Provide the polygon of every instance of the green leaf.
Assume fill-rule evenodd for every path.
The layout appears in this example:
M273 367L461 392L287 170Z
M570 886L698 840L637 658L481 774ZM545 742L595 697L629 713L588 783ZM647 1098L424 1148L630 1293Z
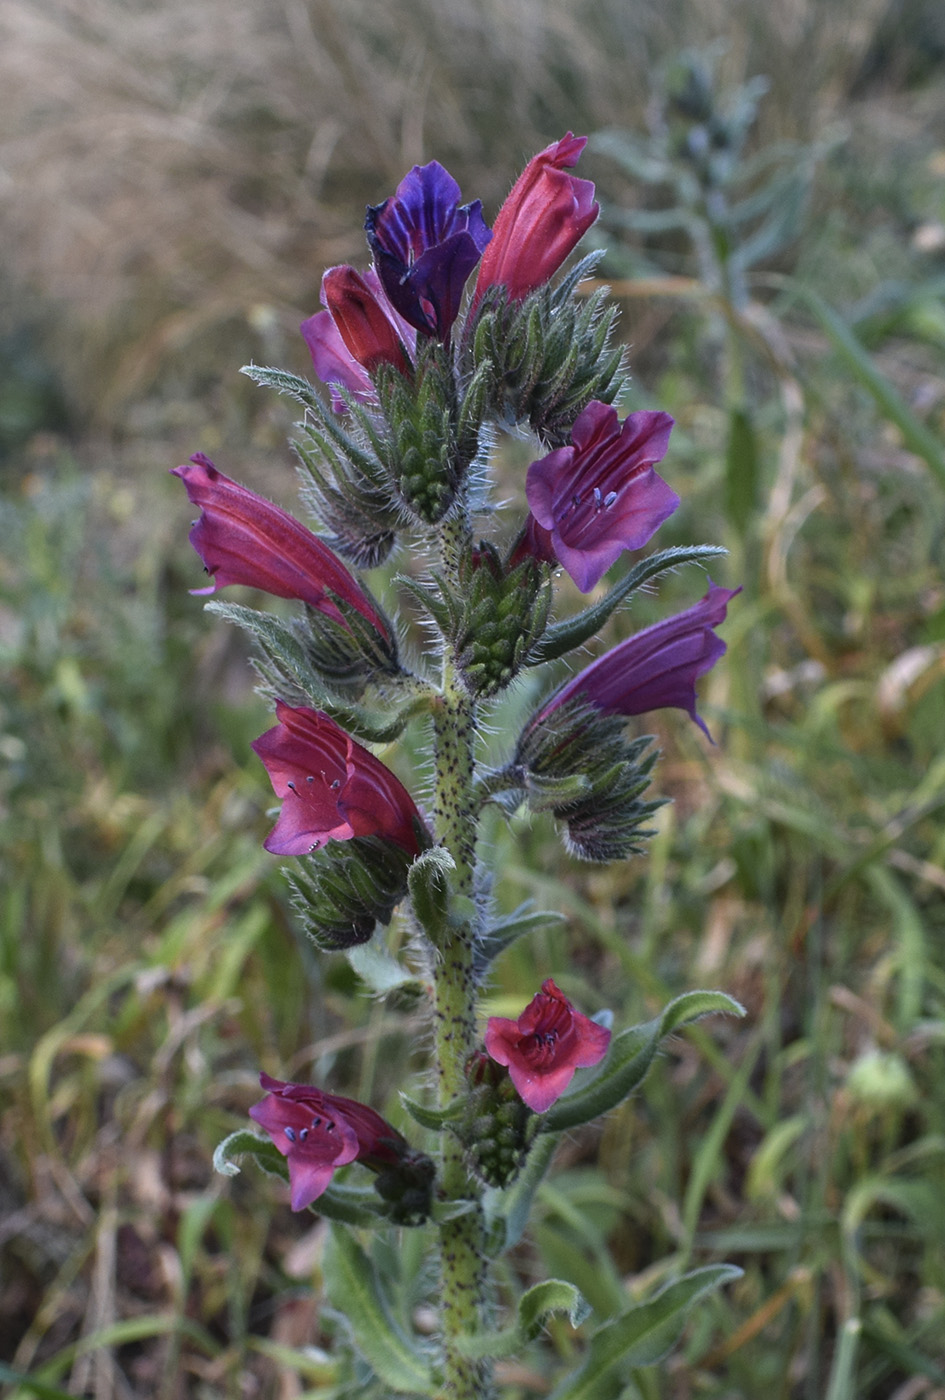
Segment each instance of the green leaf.
M925 461L940 483L945 485L945 452L940 438L911 410L890 381L877 369L872 357L842 318L812 288L786 277L783 283L804 302L820 323L834 347L856 378L871 396L882 414L899 428L907 448Z
M531 901L526 901L510 915L497 919L483 935L476 952L488 966L501 952L520 937L550 924L560 924L566 922L565 915L555 911L533 910Z
M660 1038L660 1023L658 1019L626 1030L612 1040L607 1055L599 1072L574 1092L564 1095L541 1117L539 1133L557 1133L576 1127L608 1112L625 1099L643 1080L653 1060Z
M557 1133L577 1126L613 1109L640 1084L648 1071L661 1040L687 1023L707 1014L718 1012L740 1016L745 1014L744 1008L733 998L721 992L693 991L672 1000L658 1018L626 1030L614 1038L604 1062L589 1078L585 1078L573 1092L564 1095L542 1116L539 1131L543 1133Z
M248 377L259 386L275 388L278 392L294 399L307 408L315 410L321 416L323 412L323 405L313 385L308 381L290 372L274 367L265 367L249 364L241 368L240 372Z
M406 986L419 985L416 975L397 961L378 937L345 950L345 955L352 968L373 993L382 995Z
M557 1279L548 1279L535 1285L524 1293L519 1302L519 1327L526 1340L534 1339L542 1329L546 1318L553 1313L567 1313L572 1327L578 1327L590 1314L590 1306L577 1288L571 1283Z
M567 1313L573 1328L579 1326L589 1314L590 1307L574 1284L551 1278L533 1286L519 1300L517 1322L507 1329L466 1334L458 1339L458 1350L464 1355L473 1359L479 1359L510 1356L539 1335L548 1316L555 1313Z
M726 516L741 537L745 536L755 515L758 492L759 467L757 438L749 410L743 407L735 407L730 410L725 472L724 504Z
M720 546L702 545L675 547L661 551L639 562L601 601L570 618L559 621L547 628L542 637L531 649L526 659L526 665L536 665L558 658L584 643L596 634L620 604L636 590L660 574L689 563L704 563L710 559L724 555L728 552Z
M408 886L415 914L426 935L435 944L439 944L459 925L474 917L475 912L466 899L457 900L453 888L452 876L455 870L455 860L443 846L433 846L423 852L412 864L408 873Z
M392 1317L371 1261L347 1230L333 1226L326 1244L323 1265L327 1293L333 1306L343 1315L358 1350L385 1386L400 1394L431 1394L435 1388L433 1377L427 1360L418 1350Z
M259 1136L251 1130L243 1128L235 1131L218 1144L212 1159L214 1171L230 1178L238 1175L241 1169L232 1158L238 1156L252 1156L265 1171L288 1182L288 1169L285 1157L278 1150L268 1137Z
M706 1015L716 1013L727 1014L742 1018L747 1014L745 1007L734 998L722 992L695 990L678 996L666 1006L660 1019L660 1040L683 1026Z
M492 1246L491 1253L498 1255L518 1243L527 1227L534 1197L550 1165L560 1138L549 1133L537 1139L529 1152L524 1168L511 1186L503 1189L491 1188L484 1193L483 1203Z
M399 1097L407 1110L418 1124L432 1131L440 1131L450 1123L461 1117L466 1107L466 1101L462 1098L454 1100L442 1109L421 1104L405 1092L401 1091Z
M653 1365L665 1357L680 1340L689 1311L704 1297L741 1276L743 1271L734 1266L722 1264L701 1268L666 1286L648 1301L633 1306L601 1327L591 1339L584 1362L576 1373L567 1379L552 1393L551 1400L596 1400L601 1385L617 1365L625 1368Z
M74 1393L66 1392L37 1378L13 1369L0 1361L0 1382L17 1386L21 1390L42 1400L74 1400Z

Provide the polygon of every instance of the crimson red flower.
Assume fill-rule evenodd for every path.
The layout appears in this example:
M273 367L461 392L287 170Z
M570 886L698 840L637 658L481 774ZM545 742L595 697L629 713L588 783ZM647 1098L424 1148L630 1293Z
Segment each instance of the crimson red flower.
M347 405L334 386L343 386L360 402L376 405L376 394L368 370L386 359L403 371L414 353L417 331L401 317L390 303L375 269L371 268L362 273L343 265L326 270L322 280L320 300L327 309L312 316L301 324L300 331L309 349L317 377L332 388L332 405L336 412L345 412ZM378 310L390 325L386 331L377 318Z
M596 218L599 211L592 182L568 175L564 172L575 165L588 139L570 134L540 152L529 161L497 215L491 239L483 252L474 295L479 299L488 287L501 284L507 287L511 300L518 300L551 278Z
M263 1128L288 1162L292 1210L300 1211L317 1199L327 1187L335 1170L357 1159L376 1171L400 1162L409 1149L403 1137L371 1108L356 1101L322 1091L315 1087L279 1081L263 1073L259 1082L268 1095L249 1110L249 1116Z
M640 411L629 415L621 426L615 408L593 400L575 420L569 444L530 464L526 481L526 495L532 512L526 528L526 547L539 558L561 563L582 592L591 591L623 551L641 549L679 504L679 498L652 468L665 454L674 420L664 412Z
M212 594L218 589L235 583L257 588L281 598L298 599L343 624L343 617L332 596L350 605L369 621L386 641L391 641L388 628L351 573L322 541L287 512L223 475L204 454L195 454L188 465L180 465L171 472L183 481L191 502L202 509L188 536L214 582L194 594Z
M609 650L554 693L529 724L525 733L572 698L580 698L605 714L632 716L665 707L683 708L710 739L709 732L696 710L695 681L715 664L727 648L713 629L725 620L728 602L742 589L727 589L710 582L709 591L695 606L645 629Z
M595 1065L605 1056L611 1037L610 1031L576 1011L570 1001L549 978L516 1021L495 1016L489 1019L485 1036L485 1047L492 1059L508 1068L513 1084L524 1102L536 1113L543 1113L558 1099L570 1083L577 1068Z
M411 856L418 855L424 827L419 813L407 790L387 767L343 731L330 716L305 707L292 707L279 700L275 708L279 723L251 744L267 769L275 794L284 801L277 824L264 843L265 849L276 854L307 855L329 840L347 840L362 836L378 836L397 844Z

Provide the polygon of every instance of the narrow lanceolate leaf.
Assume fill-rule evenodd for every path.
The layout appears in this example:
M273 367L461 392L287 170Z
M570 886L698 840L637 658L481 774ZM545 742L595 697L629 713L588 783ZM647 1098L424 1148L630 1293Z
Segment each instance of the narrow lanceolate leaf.
M563 1095L541 1119L540 1133L557 1133L577 1126L610 1111L640 1084L648 1071L660 1042L668 1035L701 1016L715 1012L743 1016L746 1010L735 999L721 992L694 991L683 995L670 1002L660 1016L649 1022L630 1028L613 1039L607 1056L598 1071L571 1093Z
M345 1319L356 1347L386 1388L401 1394L431 1394L435 1387L427 1360L394 1320L384 1298L372 1263L347 1230L334 1226L326 1243L323 1265L327 1293L333 1306Z
M274 367L267 367L250 364L242 367L240 372L248 377L260 387L272 387L282 394L292 398L306 407L318 411L322 409L321 401L313 385L308 381L290 372Z
M561 657L574 648L582 645L597 633L621 603L643 585L662 573L689 563L705 563L728 552L720 546L701 545L667 549L642 560L598 603L569 618L556 622L546 629L541 639L532 646L526 659L526 664L535 665Z
M440 1131L450 1123L458 1120L463 1114L467 1106L464 1098L455 1099L443 1109L422 1104L402 1090L399 1097L404 1106L418 1124L432 1131Z
M720 1287L740 1277L743 1271L732 1265L713 1265L692 1272L664 1288L650 1300L632 1307L600 1328L591 1339L584 1362L576 1373L567 1379L552 1393L551 1400L597 1400L602 1384L617 1367L626 1368L653 1365L666 1356L678 1342L682 1334L688 1314L697 1302Z
M505 949L520 937L550 924L566 922L562 913L534 909L531 901L526 901L510 915L495 920L483 935L476 948L477 964L486 967Z

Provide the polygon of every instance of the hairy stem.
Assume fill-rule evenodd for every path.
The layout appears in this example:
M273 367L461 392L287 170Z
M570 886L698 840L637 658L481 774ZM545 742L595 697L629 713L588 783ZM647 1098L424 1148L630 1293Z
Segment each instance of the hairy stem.
M447 1200L475 1199L475 1210L440 1226L441 1290L446 1395L452 1400L480 1400L492 1392L485 1365L462 1356L456 1343L460 1335L476 1332L481 1324L485 1282L482 1213L478 1203L479 1188L466 1171L461 1144L451 1134L445 1134L441 1183ZM435 822L437 839L455 860L456 895L471 900L473 894L478 803L474 790L475 703L463 686L452 655L445 656L442 692L433 709L435 775ZM440 950L434 976L436 1062L440 1104L445 1105L466 1090L465 1065L476 1044L476 991L473 970L475 928L469 921L456 926ZM454 575L459 556L469 537L466 521L455 518L441 527L441 556L445 570Z

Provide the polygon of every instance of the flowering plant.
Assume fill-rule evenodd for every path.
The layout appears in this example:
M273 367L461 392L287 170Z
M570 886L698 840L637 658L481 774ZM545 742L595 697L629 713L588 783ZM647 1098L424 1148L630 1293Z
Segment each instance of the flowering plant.
M293 1210L316 1209L334 1222L323 1268L327 1290L381 1392L472 1399L493 1395L492 1362L534 1339L548 1313L565 1310L577 1326L590 1311L572 1282L549 1279L525 1291L497 1330L490 1261L518 1242L532 1198L562 1133L611 1110L641 1082L663 1037L700 1014L742 1010L721 992L687 992L647 1024L614 1031L608 1011L585 1015L549 977L515 1017L479 1014L495 957L537 923L533 912L497 919L477 833L486 804L551 813L575 854L602 861L640 850L658 802L645 796L656 755L647 736L626 734L626 718L678 706L705 730L696 708L696 683L726 650L717 632L735 591L712 582L702 601L612 647L540 700L497 766L483 763L478 742L485 715L519 675L584 647L639 587L683 563L701 563L723 552L707 545L648 553L583 610L558 617L553 580L560 565L583 593L595 589L623 555L644 549L679 502L655 466L667 455L672 419L658 410L619 416L615 404L625 384L622 352L610 345L614 316L601 289L584 298L577 289L593 258L552 281L598 212L592 183L571 174L585 143L569 133L530 160L489 230L478 201L462 204L459 186L437 161L411 170L391 197L366 212L373 268L332 267L322 279L323 307L300 328L329 402L304 378L251 365L245 372L305 406L296 444L308 504L320 533L225 477L201 454L175 470L201 513L190 534L216 589L244 584L302 605L288 621L227 601L207 605L254 635L263 692L274 704L276 723L253 743L282 807L265 849L294 859L288 874L301 924L320 948L346 953L376 994L409 984L428 1012L436 1090L433 1102L403 1093L398 1128L369 1106L316 1087L260 1075L265 1096L249 1113L266 1136L241 1128L218 1149L217 1167L231 1175L246 1154L288 1179ZM617 1392L631 1368L658 1360L679 1336L689 1307L738 1271L712 1264L685 1275L595 1328L575 1372L553 1391L557 1400ZM439 1244L438 1327L434 1345L394 1322L377 1262L357 1232L407 1226L430 1231ZM501 517L488 498L488 452L498 430L532 431L538 444L507 532L479 539L478 528ZM395 580L420 611L435 644L411 659L404 622L384 610L355 571L380 564L403 539L426 568ZM432 787L421 796L374 752L420 720L428 725ZM383 931L400 909L413 935L399 957L385 946Z

